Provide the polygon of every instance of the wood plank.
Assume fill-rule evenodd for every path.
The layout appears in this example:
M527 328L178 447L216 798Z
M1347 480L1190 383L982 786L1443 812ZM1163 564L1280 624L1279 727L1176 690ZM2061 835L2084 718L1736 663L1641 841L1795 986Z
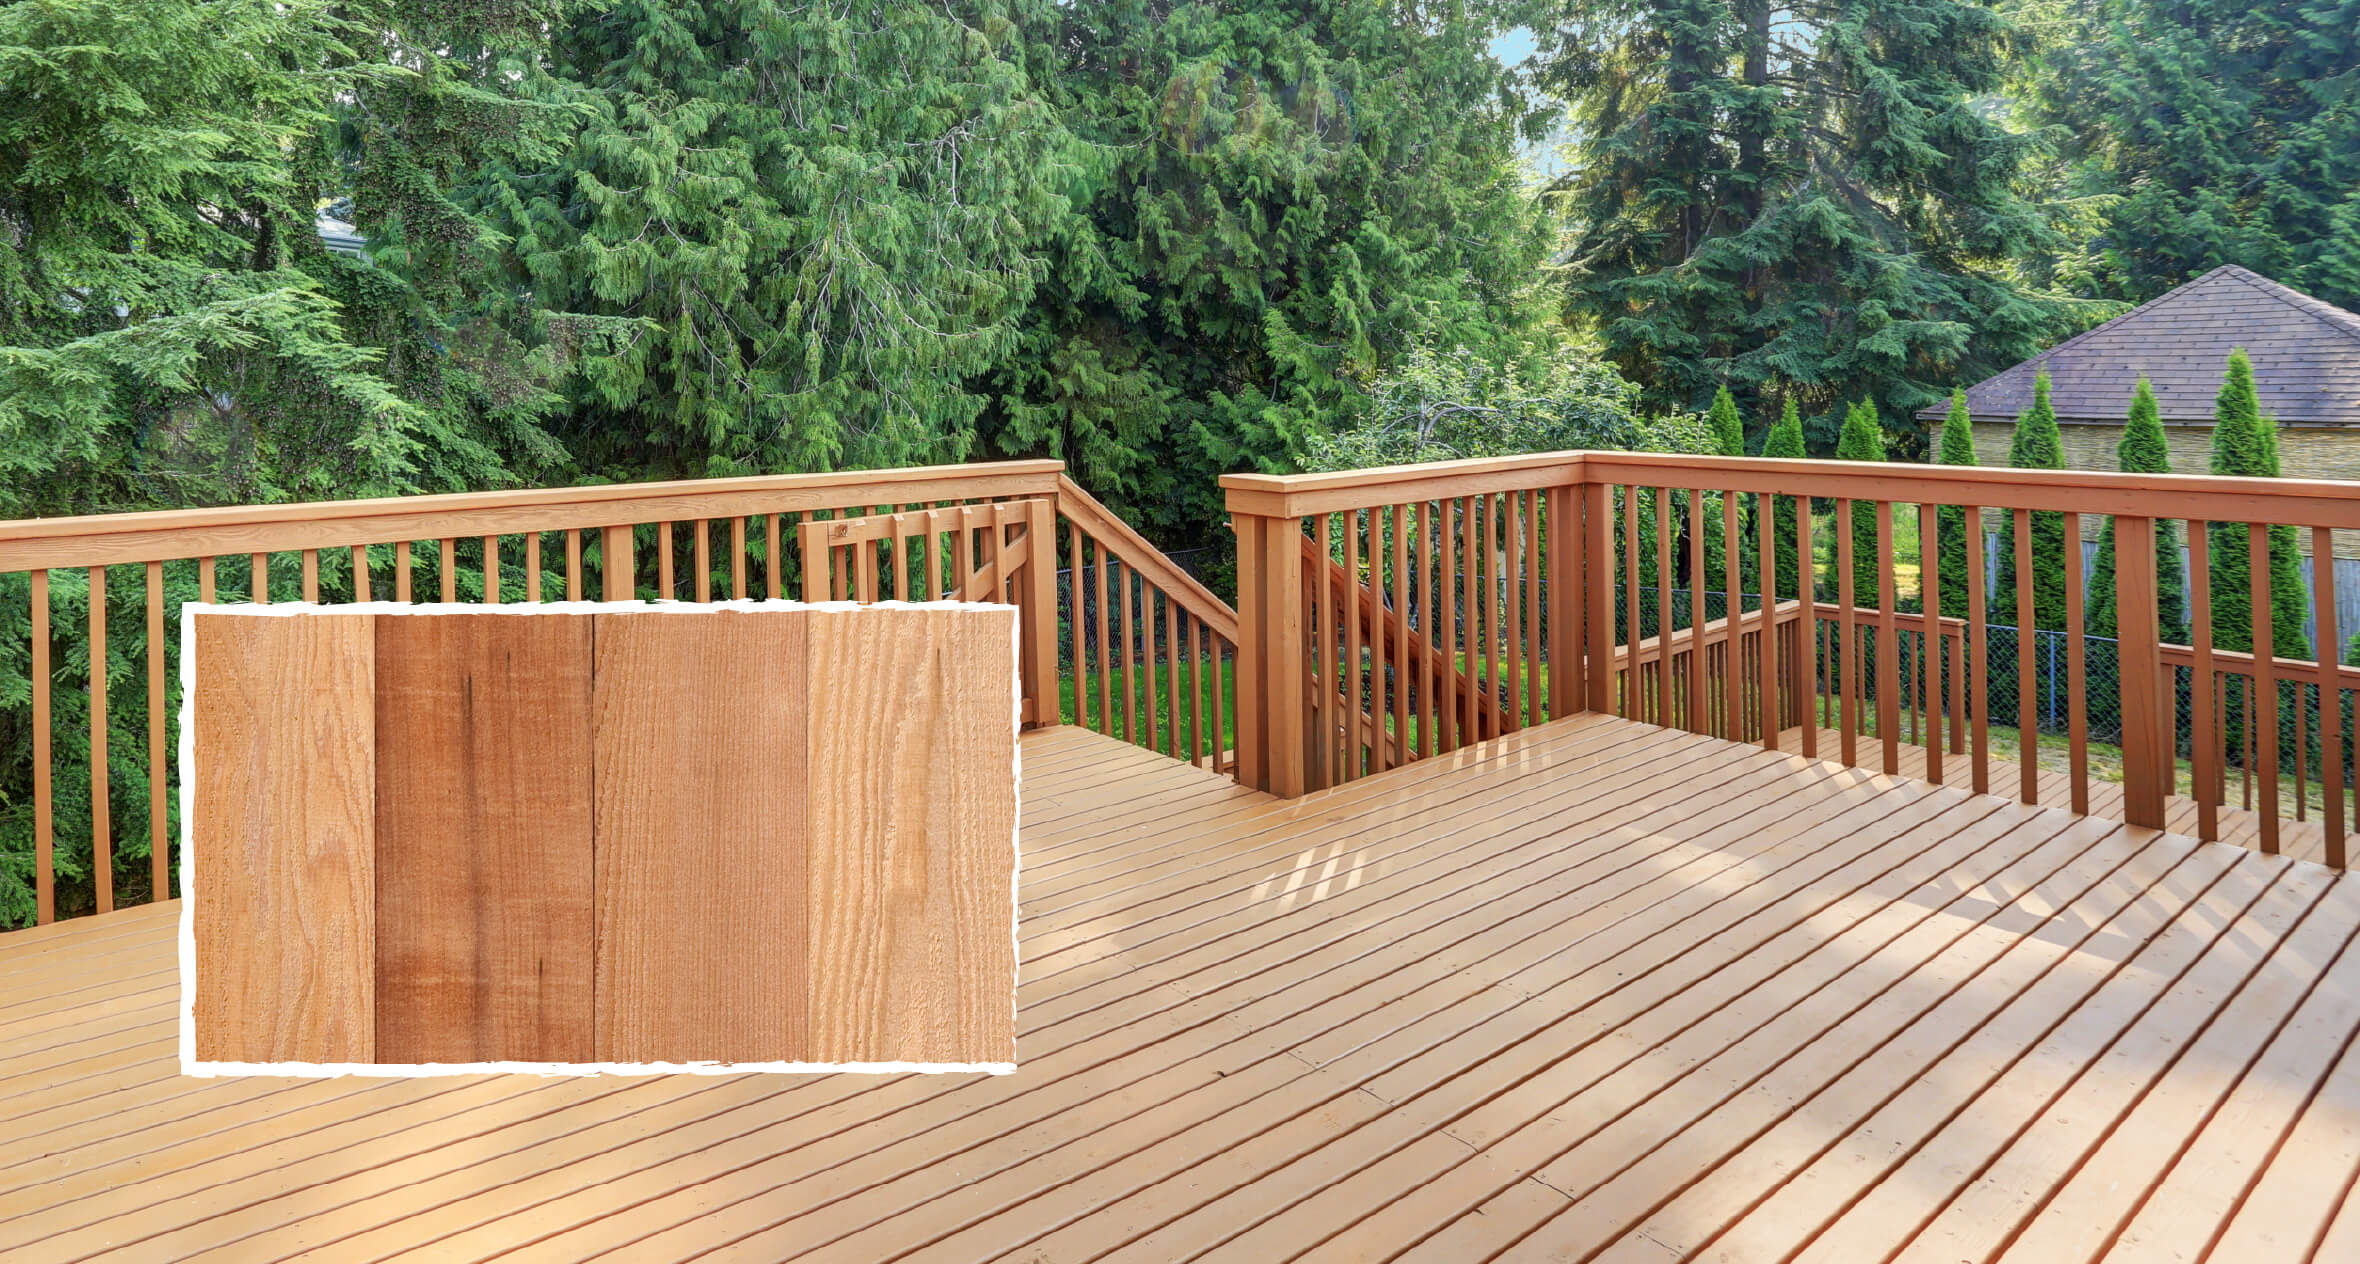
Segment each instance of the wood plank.
M1012 888L1015 854L1014 611L979 609L812 613L808 641L810 691L807 1000L813 1061L1005 1063L1014 1062Z
M591 615L377 615L376 644L377 1058L387 1063L582 1062L592 1061L592 668Z
M193 995L194 1053L201 1062L365 1062L374 1061L374 869L373 617L339 614L274 617L208 611L192 614L193 796L190 854L183 857L194 926Z
M804 796L795 771L805 768L806 611L719 611L692 617L653 612L600 614L594 617L593 737L595 861L594 1056L598 1061L789 1061L810 1045L804 990ZM663 764L651 767L647 752L665 752Z

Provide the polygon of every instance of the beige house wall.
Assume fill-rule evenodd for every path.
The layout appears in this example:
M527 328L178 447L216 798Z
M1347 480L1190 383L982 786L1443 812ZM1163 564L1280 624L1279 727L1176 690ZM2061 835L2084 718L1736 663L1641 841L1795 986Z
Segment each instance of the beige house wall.
M2334 429L2285 428L2280 431L2282 472L2289 477L2360 480L2360 433ZM2060 424L2066 467L2075 469L2114 470L2115 452L2125 428L2116 424ZM2199 475L2209 470L2211 435L2210 426L2165 426L2172 472ZM1985 466L2005 466L2013 433L2013 423L1977 421L1973 426L1978 461ZM2334 553L2339 558L2360 559L2360 531L2336 531ZM2085 515L2081 524L2085 539L2098 539L2105 520L2101 515ZM1996 532L2005 528L2001 514L1987 514L1987 528ZM2307 554L2312 546L2308 531L2297 533L2301 548Z

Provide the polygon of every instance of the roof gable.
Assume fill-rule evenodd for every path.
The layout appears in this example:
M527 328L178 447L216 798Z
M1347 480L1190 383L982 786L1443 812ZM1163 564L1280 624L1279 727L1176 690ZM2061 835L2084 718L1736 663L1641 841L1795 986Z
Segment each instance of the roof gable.
M2014 417L2030 406L2036 375L2045 369L2052 378L2051 400L2060 421L2120 421L2127 412L2138 377L2149 378L2165 423L2209 423L2229 353L2242 346L2251 358L2263 411L2288 425L2360 425L2360 317L2232 265L2217 269L1968 389L1969 412L1978 417ZM1946 403L1921 410L1919 417L1939 422L1949 411Z

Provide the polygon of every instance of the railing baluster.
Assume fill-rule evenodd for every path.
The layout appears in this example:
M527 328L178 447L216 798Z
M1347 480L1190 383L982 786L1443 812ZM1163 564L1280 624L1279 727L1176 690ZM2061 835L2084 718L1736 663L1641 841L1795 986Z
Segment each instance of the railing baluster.
M1923 669L1926 725L1924 736L1926 779L1937 786L1944 783L1943 706L1943 662L1940 589L1939 507L1922 503L1916 505L1921 571L1921 657Z
M1548 718L1544 702L1543 638L1546 591L1543 581L1543 556L1541 537L1543 506L1539 491L1528 490L1522 493L1523 538L1517 570L1522 579L1522 598L1525 614L1525 643L1523 653L1523 685L1527 723L1538 724Z
M1670 657L1676 613L1672 597L1675 581L1670 533L1675 512L1671 488L1658 488L1654 491L1657 617L1655 637L1656 693L1654 722L1667 727L1674 725L1673 678ZM1636 637L1633 638L1633 670L1637 670Z
M1742 652L1743 598L1741 582L1742 554L1738 529L1738 493L1724 491L1721 495L1724 576L1724 630L1723 737L1730 741L1744 742L1747 711L1743 683L1746 665Z
M149 795L151 859L151 901L171 899L167 756L169 724L167 708L163 562L153 559L146 564L148 689Z
M2067 706L2070 810L2083 816L2089 812L2087 707L2086 702L2086 650L2080 522L2080 515L2071 512L2061 515L2065 546L2064 569L2064 638L2067 650Z
M1428 613L1437 625L1428 638L1429 648L1439 653L1440 661L1436 667L1441 694L1437 704L1438 749L1451 752L1461 745L1459 687L1459 620L1456 608L1458 588L1455 540L1462 529L1454 500L1444 499L1437 502L1439 529L1433 541L1438 561L1437 587Z
M2113 525L2116 546L2118 699L2123 752L2124 820L2130 824L2162 829L2166 823L2166 801L2172 785L2175 741L2173 708L2166 700L2160 645L2155 521L2150 517L2116 516Z
M499 604L502 600L502 587L499 550L500 538L496 535L486 535L480 539L483 589L481 599L486 604Z
M2258 765L2258 803L2262 852L2274 855L2280 851L2278 790L2279 746L2276 718L2279 710L2271 590L2271 557L2266 523L2248 523L2247 528L2247 555L2253 647L2254 675L2249 693L2248 726Z
M622 524L602 527L600 572L603 598L609 601L629 601L637 597L635 564L635 533L632 525Z
M744 515L732 516L730 521L731 599L742 600L747 597L746 522ZM1045 548L1043 564L1054 568L1053 550Z
M1359 519L1358 511L1346 511L1343 517L1345 561L1341 578L1343 590L1340 612L1344 634L1344 655L1339 671L1339 682L1343 688L1344 736L1341 746L1343 781L1357 780L1362 772L1361 718L1363 714L1362 697L1362 639L1359 596L1361 586L1358 578L1361 555Z
M1095 621L1097 644L1097 679L1099 732L1111 735L1115 732L1111 702L1112 660L1111 651L1111 613L1108 594L1108 553L1104 542L1094 542L1094 578L1097 615Z
M1893 541L1893 506L1889 500L1875 501L1874 516L1878 557L1878 619L1875 648L1876 665L1877 715L1883 770L1890 776L1899 772L1898 752L1901 733L1898 711L1899 691L1897 676L1899 647L1895 616L1896 597L1895 552Z
M1460 692L1459 745L1476 744L1485 737L1480 690L1481 659L1480 622L1478 612L1479 567L1475 497L1459 497L1458 530L1456 537L1459 555L1458 612L1454 621L1459 652L1452 656L1453 676L1465 678Z
M199 559L200 601L210 604L216 601L216 559L210 555Z
M765 522L765 596L771 600L780 600L783 589L783 550L782 514L777 511L763 515Z
M524 581L524 601L538 605L543 599L542 576L542 551L544 540L539 531L525 533L522 540L525 564Z
M1203 709L1203 620L1192 616L1187 620L1188 636L1188 661L1189 721L1188 760L1195 765L1204 758Z
M1690 489L1686 492L1690 606L1688 614L1689 652L1686 676L1686 726L1692 733L1707 732L1706 662L1704 594L1706 590L1703 540L1702 491Z
M413 594L412 573L412 547L410 541L400 541L396 543L395 568L396 600L402 603L411 603ZM569 533L569 561L578 554L578 533ZM572 589L572 571L569 567L569 598L575 595Z
M1514 491L1502 495L1503 528L1500 602L1502 606L1501 635L1505 653L1498 658L1504 690L1501 732L1514 732L1523 726L1522 703L1524 672L1524 653L1521 613L1521 591L1525 568L1523 545L1524 524L1522 494Z
M1779 750L1783 719L1778 665L1777 554L1775 535L1775 493L1759 492L1754 495L1754 509L1757 520L1756 565L1758 597L1761 616L1758 629L1757 661L1758 687L1756 700L1760 739L1765 750Z
M258 604L266 604L270 600L268 567L269 563L269 554L264 552L250 553L250 594L253 601Z
M1073 697L1073 723L1078 727L1089 728L1086 681L1087 661L1083 532L1070 522L1066 526L1069 555L1070 612L1068 622L1071 645L1070 668ZM939 548L939 537L930 532L927 538L928 557L923 568L925 599L933 600L936 588L936 554Z
M1825 710L1824 693L1819 681L1819 623L1817 613L1817 558L1815 550L1813 504L1809 495L1796 498L1798 595L1802 616L1797 637L1809 636L1803 651L1803 671L1795 686L1800 699L1801 749L1806 757L1817 758L1819 730Z
M1478 588L1480 606L1483 677L1481 684L1479 715L1489 715L1482 736L1495 738L1507 730L1501 716L1502 667L1500 610L1502 586L1501 570L1503 551L1493 545L1500 523L1500 510L1493 496L1486 493L1478 501L1478 553L1481 566Z
M707 518L694 519L693 560L695 571L695 600L699 603L711 602L711 570L709 558L710 525ZM875 548L871 546L860 550L863 557L860 573L863 585L861 600L865 602L877 601Z
M582 558L581 533L579 529L569 529L566 533L566 552L565 565L566 579L565 596L567 601L577 601L581 599L581 562ZM408 601L407 586L408 560L406 543L402 547L401 564L404 588L401 600Z
M1117 590L1120 597L1120 611L1121 671L1124 707L1123 737L1126 742L1138 743L1137 728L1136 683L1133 661L1135 639L1131 599L1132 575L1126 567L1117 577Z
M1179 752L1180 732L1179 652L1180 644L1178 633L1176 604L1168 594L1162 594L1164 637L1162 668L1166 706L1166 734L1163 750L1166 755L1177 758Z
M1627 719L1647 719L1641 693L1641 675L1639 663L1641 635L1640 602L1640 583L1641 573L1638 507L1642 489L1634 484L1623 487L1624 551L1623 565L1625 630L1623 652L1620 657L1623 667L1618 696L1618 714Z
M441 594L440 600L445 603L456 602L456 571L455 538L446 535L439 542L439 577Z
M1968 721L1971 725L1970 778L1974 793L1990 794L1988 715L1988 631L1985 569L1986 525L1981 506L1964 506L1960 512L1966 541L1967 626L1965 631L1968 642L1964 689Z
M2319 671L2322 795L2322 824L2326 864L2340 870L2346 863L2344 792L2343 787L2344 742L2339 665L2340 642L2335 596L2333 532L2326 528L2312 528L2313 591L2321 596L2314 601L2316 629L2315 656Z
M1391 642L1393 665L1391 694L1396 762L1407 763L1411 755L1409 648L1408 643L1408 608L1411 589L1409 575L1409 526L1406 504L1395 504L1390 511L1392 542L1392 577Z
M108 674L106 573L104 566L93 566L88 573L88 609L90 784L93 866L97 912L105 913L113 909L113 845L109 796L109 734L107 716L107 678Z
M354 600L360 602L373 600L369 568L368 545L354 545L350 551L350 563L352 576Z
M657 584L659 600L674 600L677 596L674 569L675 548L672 521L657 522Z
M2019 508L2013 512L2016 594L2016 630L2018 657L2020 797L2025 804L2038 803L2037 768L2038 734L2037 613L2034 607L2034 581L2030 510Z
M302 599L307 603L318 603L318 561L316 549L304 549L301 554L301 569Z
M36 922L46 925L55 919L54 871L53 782L50 693L51 689L49 572L44 568L30 572L30 685L33 714L33 773L34 777Z

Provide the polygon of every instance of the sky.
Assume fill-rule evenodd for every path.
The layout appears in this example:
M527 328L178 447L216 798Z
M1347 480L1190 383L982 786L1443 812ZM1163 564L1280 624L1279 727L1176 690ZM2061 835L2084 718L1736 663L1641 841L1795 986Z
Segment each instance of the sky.
M1519 27L1495 38L1490 45L1491 54L1505 65L1514 66L1528 58L1536 49L1536 39L1528 29Z

